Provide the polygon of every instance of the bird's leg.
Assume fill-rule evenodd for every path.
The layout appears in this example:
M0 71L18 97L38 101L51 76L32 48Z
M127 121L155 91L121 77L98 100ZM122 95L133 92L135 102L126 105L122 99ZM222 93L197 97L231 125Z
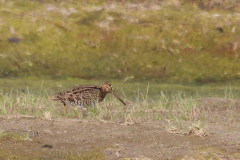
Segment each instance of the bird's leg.
M103 105L101 105L101 102L100 104L98 101L96 106L98 106L102 109L103 109Z
M86 107L82 107L81 110L83 119L84 118L88 117L87 116L88 111Z
M64 112L63 110L65 116L66 114L66 104L64 104Z

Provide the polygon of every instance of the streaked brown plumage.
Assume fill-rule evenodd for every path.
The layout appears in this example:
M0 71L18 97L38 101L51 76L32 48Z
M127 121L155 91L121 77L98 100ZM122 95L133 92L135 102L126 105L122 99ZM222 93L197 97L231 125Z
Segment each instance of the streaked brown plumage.
M79 107L93 106L97 103L103 101L107 94L110 93L111 93L117 98L125 105L127 104L113 92L113 90L112 85L108 82L104 82L101 86L97 87L98 86L92 86L88 85L82 86L77 86L72 89L68 90L68 91L56 93L54 97L50 99L53 100L58 101L64 104L64 113L65 111L66 105L71 105Z

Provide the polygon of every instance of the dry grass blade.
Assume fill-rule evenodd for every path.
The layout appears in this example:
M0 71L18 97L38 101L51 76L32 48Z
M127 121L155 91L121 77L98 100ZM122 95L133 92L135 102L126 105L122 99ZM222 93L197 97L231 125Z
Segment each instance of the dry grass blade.
M208 135L210 134L207 134L204 130L199 124L200 123L196 124L193 124L193 126L189 127L189 132L186 134L191 135L202 137L210 136Z
M44 119L48 121L52 121L52 120L50 112L44 112Z
M180 129L173 126L171 126L167 128L166 127L166 131L172 134L183 135L192 135L200 137L204 137L209 136L208 132L207 134L203 127L202 128L199 120L197 124L192 124L192 126L188 127L189 131L188 132L184 132Z

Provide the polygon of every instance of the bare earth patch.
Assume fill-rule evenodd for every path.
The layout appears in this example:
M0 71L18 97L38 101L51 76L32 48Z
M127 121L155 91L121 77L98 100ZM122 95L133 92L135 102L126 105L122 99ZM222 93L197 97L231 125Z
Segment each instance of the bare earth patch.
M212 159L240 159L240 113L240 102L216 98L202 98L198 99L201 112L205 113L208 117L204 122L204 127L208 133L208 136L198 136L194 134L176 134L168 132L166 128L167 122L163 120L161 121L148 121L132 125L125 125L117 123L95 121L75 119L54 119L51 121L28 117L24 118L0 118L0 159L111 159L126 159L130 158L149 159L199 159L203 158ZM196 125L194 130L192 127L192 132L198 130Z

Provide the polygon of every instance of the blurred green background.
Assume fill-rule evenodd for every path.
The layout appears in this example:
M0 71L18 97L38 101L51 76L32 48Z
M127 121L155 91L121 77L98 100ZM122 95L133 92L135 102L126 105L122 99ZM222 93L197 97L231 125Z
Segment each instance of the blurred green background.
M148 80L168 82L225 82L240 80L240 49L239 45L240 39L240 6L238 1L234 0L219 1L215 0L204 1L200 0L150 0L146 1L140 0L55 0L1 0L0 5L0 78L14 77L29 78L33 77L50 78L66 78L70 77L84 79L114 79L133 82L135 81Z

